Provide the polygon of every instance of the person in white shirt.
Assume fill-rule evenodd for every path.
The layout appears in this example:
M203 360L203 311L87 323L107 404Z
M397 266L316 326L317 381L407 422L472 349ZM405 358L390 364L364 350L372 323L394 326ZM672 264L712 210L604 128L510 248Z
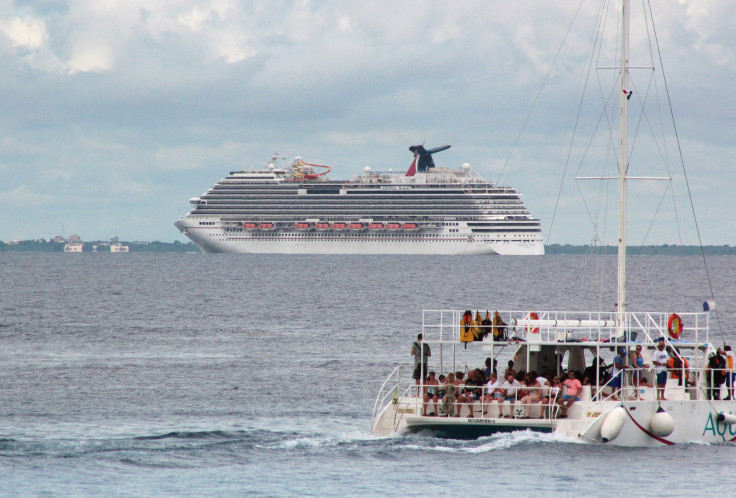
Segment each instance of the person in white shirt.
M503 385L504 393L504 398L498 402L500 403L504 399L512 403L516 400L517 395L517 391L521 386L520 382L516 380L514 374L509 373L506 381ZM501 417L503 418L503 414Z
M483 414L486 415L488 411L488 405L494 400L498 402L504 399L502 385L498 379L496 373L491 373L490 378L486 386L486 393L483 399Z
M668 354L665 351L665 345L664 341L660 341L657 346L657 350L654 351L652 355L652 362L655 367L657 392L657 400L666 400L665 395L665 389L667 378L667 362L669 358Z

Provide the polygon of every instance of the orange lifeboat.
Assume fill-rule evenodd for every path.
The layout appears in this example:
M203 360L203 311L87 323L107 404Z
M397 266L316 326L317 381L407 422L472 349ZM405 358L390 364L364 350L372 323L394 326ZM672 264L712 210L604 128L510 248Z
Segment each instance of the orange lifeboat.
M306 230L310 229L310 225L309 223L301 222L297 222L295 223L294 224L294 228L298 230Z
M401 224L397 223L388 223L385 227L389 230L397 230L401 228Z
M346 223L339 222L332 224L332 229L337 230L343 230L347 228L347 227Z
M402 225L402 229L407 230L417 230L418 228L417 224L413 223L405 223Z
M275 228L273 223L268 222L264 222L259 224L259 228L263 230L272 230Z
M315 228L318 230L326 230L330 229L330 225L329 223L321 222L320 223L316 223Z
M363 223L361 223L353 222L348 225L348 228L351 230L362 230L364 227Z
M384 229L384 224L382 223L370 223L368 227L370 231L371 230L380 230Z
M246 229L247 230L253 230L257 228L257 224L255 223L254 223L247 222L242 224L242 228Z

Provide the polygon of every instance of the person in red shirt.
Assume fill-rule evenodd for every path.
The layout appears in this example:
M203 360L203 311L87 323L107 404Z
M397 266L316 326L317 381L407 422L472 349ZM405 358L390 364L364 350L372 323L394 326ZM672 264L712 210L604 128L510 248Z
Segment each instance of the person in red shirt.
M575 377L575 372L571 371L568 374L568 378L561 384L567 388L566 394L560 399L561 411L559 418L563 418L567 417L567 411L572 404L576 401L579 401L579 396L582 389L582 383Z

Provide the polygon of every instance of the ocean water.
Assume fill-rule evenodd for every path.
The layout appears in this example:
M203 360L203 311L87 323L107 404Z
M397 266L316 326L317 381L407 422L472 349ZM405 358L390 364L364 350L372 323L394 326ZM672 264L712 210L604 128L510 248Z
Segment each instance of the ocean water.
M421 326L422 309L613 309L615 258L586 256L504 257L317 256L162 254L73 254L1 253L0 266L0 495L155 496L205 495L238 496L464 495L527 494L604 495L616 487L647 496L655 488L674 495L698 495L733 490L736 446L688 444L658 449L628 449L584 444L555 436L522 432L471 441L439 440L424 436L375 438L368 431L377 390L397 363L411 363L410 346ZM718 305L718 319L710 325L713 343L736 339L736 265L731 257L708 258L709 283L701 257L649 256L630 260L629 306L634 310L699 311L712 285Z

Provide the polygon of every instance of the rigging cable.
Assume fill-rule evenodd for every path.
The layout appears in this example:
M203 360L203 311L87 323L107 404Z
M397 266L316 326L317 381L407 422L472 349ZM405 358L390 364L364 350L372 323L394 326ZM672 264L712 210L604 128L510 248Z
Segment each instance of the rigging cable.
M685 164L684 158L674 117L669 90L664 70L662 57L651 8L651 1L647 0L647 6L649 7L650 17L652 20L652 28L655 34L654 38L660 63L664 85L664 88L669 106L678 152L682 166L684 178L693 217L701 254L706 274L711 298L715 301L715 296L704 250L699 225L697 218L693 199ZM723 344L725 344L725 338L718 314L717 307L714 308L716 320Z

